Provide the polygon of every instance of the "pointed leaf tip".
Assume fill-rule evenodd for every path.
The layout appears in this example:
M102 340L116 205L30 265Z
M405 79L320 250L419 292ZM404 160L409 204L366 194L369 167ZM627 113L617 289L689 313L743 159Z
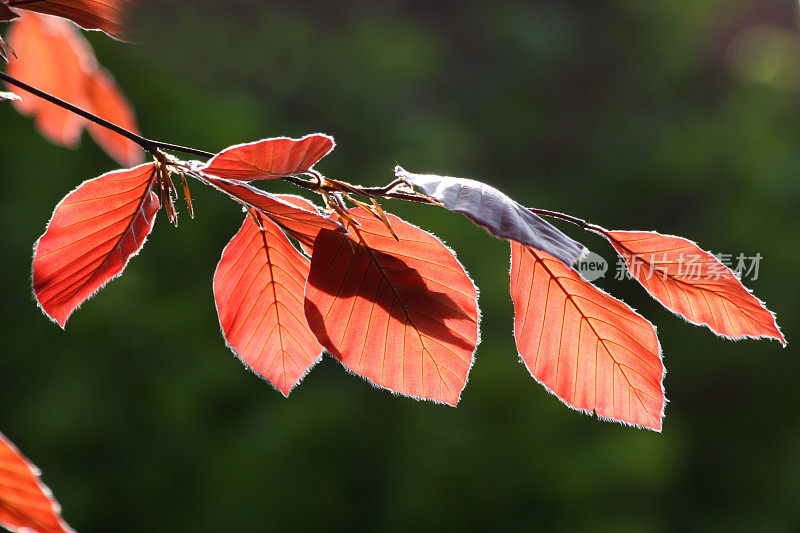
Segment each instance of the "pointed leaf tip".
M376 385L404 395L456 405L465 386L478 340L479 318L475 286L451 251L434 236L392 215L386 215L400 240L395 239L383 223L357 208L347 213L360 225L349 234L322 229L315 241L309 276L305 291L305 315L319 342L348 368Z
M216 155L198 170L205 174L222 178L242 180L271 179L301 174L309 171L320 160L333 150L335 143L332 137L324 134L313 134L297 139L283 137L273 138L231 146Z
M309 328L304 315L303 292L309 269L309 260L298 252L279 228L267 218L258 215L258 226L250 216L245 217L242 227L225 248L215 273L213 286L215 301L220 322L226 341L239 358L254 371L269 381L286 396L319 358L322 348Z
M514 333L519 353L533 377L569 406L588 413L595 412L599 417L660 431L665 403L663 384L664 370L659 343L653 326L623 302L609 295L582 279L578 273L546 253L511 242L511 294L515 310Z
M585 250L583 245L575 241L547 222L497 189L479 181L461 178L409 173L398 165L394 170L397 177L418 188L425 194L439 202L447 209L462 214L497 237L517 242L546 252L556 257L568 266L574 264Z
M158 197L152 192L154 181L154 164L145 164L134 168L115 171L86 181L64 198L57 206L45 232L36 243L33 265L33 286L35 295L43 311L63 328L72 312L109 281L122 273L131 257L137 254L151 231L159 205Z
M713 255L701 249L694 243L685 238L646 231L607 231L604 235L624 260L629 271L648 293L668 309L696 325L704 325L718 335L734 339L748 338L773 338L786 347L785 338L778 328L774 314L739 281L732 271Z

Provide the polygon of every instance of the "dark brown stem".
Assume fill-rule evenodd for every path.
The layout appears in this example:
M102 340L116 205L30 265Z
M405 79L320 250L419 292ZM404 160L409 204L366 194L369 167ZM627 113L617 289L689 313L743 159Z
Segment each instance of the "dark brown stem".
M157 156L158 149L170 150L208 158L213 157L214 154L205 151L173 144L148 139L100 117L90 112L45 92L0 71L0 79L11 85L15 86L101 126L127 138L140 146L152 155Z
M605 235L607 230L598 225L592 224L582 219L558 212L543 209L533 208L528 208L532 213L569 222L573 224L577 225L583 229Z
M0 78L9 84L18 87L53 104L63 108L129 139L157 158L159 149L174 151L207 158L212 158L215 154L202 150L149 139L135 133L48 93L32 86L0 71ZM347 192L373 198L379 197L397 199L433 205L437 205L435 201L423 195L391 191L404 182L396 180L383 187L364 187L346 184ZM576 217L553 211L535 208L528 209L538 215L559 219L575 224L584 229L602 234L606 234L608 230ZM314 183L295 176L286 176L285 180L298 186L313 191L319 189L319 183Z
M424 196L415 194L399 192L389 192L398 184L393 183L385 187L376 187L368 188L347 184L347 192L373 198L385 198L398 199L420 203L436 205L436 202ZM319 188L319 184L294 176L287 176L282 179L293 184L311 191L315 191Z

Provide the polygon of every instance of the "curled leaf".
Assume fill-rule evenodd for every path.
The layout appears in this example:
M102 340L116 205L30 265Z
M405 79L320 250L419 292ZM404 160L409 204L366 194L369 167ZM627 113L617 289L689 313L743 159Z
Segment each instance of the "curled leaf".
M257 214L257 222L248 216L239 231L224 249L214 276L214 295L220 323L227 342L241 360L257 373L267 379L286 396L302 377L319 358L322 348L309 328L304 315L303 292L309 269L309 260L298 252L279 228L268 219Z
M322 134L312 134L299 139L282 137L266 139L259 141L231 146L216 155L205 165L198 169L205 174L223 178L240 180L271 179L301 174L310 171L317 162L333 150L335 144L332 137Z
M572 239L500 191L482 182L470 179L410 173L398 166L394 169L397 177L414 186L449 210L462 214L497 237L514 241L546 252L556 257L569 267L584 253L585 247Z
M41 481L39 470L27 460L7 437L0 432L0 525L12 531L27 531L43 533L67 533L73 531L60 516L60 507L49 490Z
M653 326L623 302L607 294L581 278L579 274L547 253L511 242L511 294L515 309L514 332L518 350L526 366L534 378L569 406L588 413L594 412L601 417L661 431L665 401L663 386L664 371L659 343Z
M395 239L383 223L358 209L351 209L348 215L360 224L351 234L322 230L315 241L309 276L305 291L305 313L309 326L323 346L349 369L376 384L401 394L456 405L464 388L478 340L478 312L475 287L452 252L434 236L392 215L387 215L400 241Z
M609 231L602 233L625 261L628 269L646 291L668 309L694 324L706 326L719 335L736 339L748 337L755 338L763 337L776 339L785 346L786 342L776 323L774 314L739 281L731 270L711 254L701 249L694 243L684 238L643 231Z
M153 190L154 180L154 164L145 164L134 168L111 172L85 182L65 197L57 206L45 232L36 243L33 265L33 286L36 299L45 313L63 328L70 315L78 306L115 277L121 274L130 259L139 252L151 230L160 204Z

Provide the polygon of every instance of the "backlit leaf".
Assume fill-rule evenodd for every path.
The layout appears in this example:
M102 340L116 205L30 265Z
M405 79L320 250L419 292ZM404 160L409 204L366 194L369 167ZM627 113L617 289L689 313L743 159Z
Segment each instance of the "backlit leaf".
M121 274L131 257L140 250L151 230L159 204L158 198L152 191L154 180L154 164L146 164L130 169L114 171L85 182L63 199L56 208L45 233L37 242L33 265L33 284L36 297L44 312L63 328L70 314L82 303L113 278Z
M275 197L280 199L295 206L311 212L318 213L318 207L314 203L307 199L300 196L287 194L276 194Z
M401 394L456 405L466 381L478 340L478 313L475 287L452 252L434 236L392 215L387 215L400 240L395 239L384 224L360 210L352 209L348 214L361 225L349 235L323 229L316 238L306 290L305 312L309 325L321 344L348 368L376 384Z
M243 182L207 176L202 176L203 180L212 186L248 205L263 210L268 217L304 245L311 247L320 229L343 230L339 224L321 215L314 209L307 208L295 200L283 199L279 196L273 195Z
M747 337L764 337L773 338L785 345L785 340L776 323L774 315L735 277L732 271L711 254L701 249L694 243L684 238L643 231L609 231L604 234L625 261L630 272L652 296L669 309L694 324L705 325L717 334L735 339Z
M398 166L395 171L397 177L418 188L428 196L438 201L447 209L462 214L497 237L514 241L550 253L570 267L586 249L581 245L500 191L484 183L470 179L410 173Z
M215 155L204 167L198 169L206 174L223 178L243 180L270 179L305 173L334 148L335 144L332 137L322 134L312 134L299 139L280 137L232 146Z
M123 128L134 132L138 131L136 117L130 104L121 92L109 74L102 69L97 69L87 80L89 101L93 113ZM87 129L97 144L103 148L108 154L124 166L131 166L141 163L144 158L144 152L139 145L125 137L92 122L86 121Z
M12 23L9 33L9 42L17 54L17 58L9 57L8 74L135 133L138 129L133 109L115 84L110 74L100 67L89 44L70 22L59 18L27 13ZM20 113L34 116L37 127L52 142L69 147L77 146L83 126L87 125L91 135L104 150L121 164L128 166L142 162L142 151L135 143L120 135L88 121L73 113L13 86L9 89L23 99L15 104Z
M69 22L62 19L26 13L11 24L7 39L19 57L10 56L7 71L9 75L82 108L90 108L86 85L87 74L97 68L94 56L88 44ZM14 104L21 113L34 116L36 125L45 137L55 143L74 148L78 143L85 119L73 113L10 85L10 90L23 99Z
M276 197L286 202L311 212L318 213L318 207L310 201L302 197L294 195L278 194ZM308 241L304 239L297 242L304 253L310 257L313 252L313 241Z
M100 30L116 38L124 40L126 35L123 26L128 9L133 5L132 0L4 0L7 5L16 9L32 11L47 15L53 15L71 20L83 28L89 30Z
M41 482L38 469L25 458L14 445L0 432L0 525L12 531L33 531L41 533L64 533L73 531L60 516L60 508L47 487Z
M297 251L278 227L266 218L258 216L261 229L250 216L245 217L242 227L225 248L214 276L214 294L219 319L227 342L241 360L253 370L268 380L286 396L320 356L322 347L309 329L304 315L303 292L309 269L309 260Z
M659 344L654 327L624 303L614 298L582 279L578 273L547 253L511 242L511 293L515 310L514 332L519 353L532 376L569 406L588 413L595 412L601 417L660 431L665 400L662 384L664 373Z

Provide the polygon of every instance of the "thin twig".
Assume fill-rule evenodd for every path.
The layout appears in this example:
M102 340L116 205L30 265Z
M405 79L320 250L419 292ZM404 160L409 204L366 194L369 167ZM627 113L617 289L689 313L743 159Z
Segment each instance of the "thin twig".
M600 226L588 222L580 218L554 211L536 208L529 208L528 210L533 213L539 215L566 221L579 226L583 229L605 235L609 231Z
M385 187L371 187L371 188L356 186L351 184L347 184L347 188L348 192L371 198L379 197L397 199L433 205L438 205L427 197L417 194L398 192L383 192L389 191L397 185L395 183ZM311 191L315 191L320 187L317 183L294 176L285 176L283 179L293 184Z
M174 151L206 158L212 158L215 154L202 150L149 139L100 117L88 111L63 100L0 71L0 78L8 83L69 111L129 139L157 158L159 149ZM347 184L348 192L371 198L379 197L396 199L434 205L438 203L425 196L413 193L393 192L394 188L401 184L403 180L396 180L383 187L364 187ZM536 214L566 221L575 224L584 229L604 234L608 231L599 226L589 223L584 220L561 213L542 209L530 208L530 211ZM287 176L283 179L298 186L312 191L319 188L319 183L314 183L295 176Z
M157 156L158 149L170 150L203 157L213 157L214 154L205 151L164 142L156 141L146 138L98 116L90 112L34 87L9 75L4 72L0 71L0 78L9 84L22 89L51 103L67 110L129 139L154 156Z

